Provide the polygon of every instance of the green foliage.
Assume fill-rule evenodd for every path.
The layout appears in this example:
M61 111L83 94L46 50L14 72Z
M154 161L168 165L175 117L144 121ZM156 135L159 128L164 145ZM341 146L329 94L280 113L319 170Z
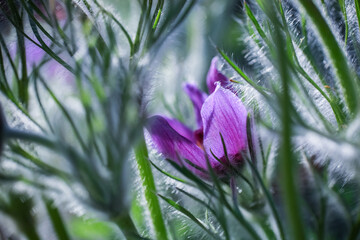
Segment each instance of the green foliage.
M0 184L0 214L15 225L17 229L5 229L5 235L22 235L29 239L48 239L40 227L40 221L47 221L56 239L184 239L189 238L212 239L359 239L360 230L358 159L360 155L359 100L360 44L360 1L275 0L231 1L162 0L154 1L58 0L44 1L6 0L0 2L0 27L5 26L0 35L0 98L4 109L0 109ZM223 72L231 78L231 86L245 104L249 113L247 125L248 150L243 153L241 166L230 168L231 176L219 178L208 163L208 178L200 177L181 164L174 163L173 159L165 160L155 154L143 128L149 115L161 108L158 103L175 117L186 123L190 123L188 106L177 87L167 89L161 96L169 95L176 100L154 99L153 90L162 87L161 80L176 87L186 76L190 64L208 65L208 58L216 51L221 59ZM172 60L177 64L170 68L175 79L164 79L162 64ZM189 42L205 41L204 51L197 57ZM204 34L186 29L203 21ZM222 138L225 155L227 159L226 142Z

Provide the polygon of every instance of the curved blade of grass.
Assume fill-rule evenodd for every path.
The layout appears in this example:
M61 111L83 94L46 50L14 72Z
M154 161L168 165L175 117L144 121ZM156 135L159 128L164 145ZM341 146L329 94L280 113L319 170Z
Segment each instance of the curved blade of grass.
M265 92L266 89L260 86L250 79L235 63L220 49L218 47L217 50L224 59L239 75L250 85L256 90L260 93L265 96L267 95Z
M169 177L170 178L182 183L192 186L195 186L185 180L178 177L174 176L167 172L161 169L154 163L150 160L149 160L152 166L156 168L154 169L156 169L163 174Z
M338 0L341 10L343 14L345 25L345 36L344 43L345 41L345 46L347 45L349 30L348 18L346 10L345 0Z
M208 233L211 237L215 239L219 239L219 236L217 236L211 231L198 219L190 212L179 204L174 201L159 194L157 195L160 197L166 202L177 210L182 213L189 218L195 223Z
M259 34L264 41L266 42L267 46L271 46L270 42L268 38L263 30L260 25L253 13L252 11L246 2L245 3L246 12L251 21L254 25Z
M201 204L205 206L207 210L211 210L209 211L216 216L216 211L208 204L204 201L197 197L191 194L180 188L176 188L176 189L190 198Z
M188 178L196 183L198 188L205 192L212 194L213 194L212 189L211 191L211 186L205 182L188 169L185 167L180 165L173 161L169 160L167 161L178 171Z

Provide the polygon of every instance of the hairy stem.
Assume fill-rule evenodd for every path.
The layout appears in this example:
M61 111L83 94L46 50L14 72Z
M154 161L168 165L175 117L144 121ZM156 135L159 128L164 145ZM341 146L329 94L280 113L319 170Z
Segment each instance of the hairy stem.
M144 137L143 137L138 145L135 149L135 155L143 188L144 190L145 197L152 221L154 227L156 239L160 239L167 240L167 235L165 226L161 211L160 205L156 193L156 188L150 162L148 158L148 153Z

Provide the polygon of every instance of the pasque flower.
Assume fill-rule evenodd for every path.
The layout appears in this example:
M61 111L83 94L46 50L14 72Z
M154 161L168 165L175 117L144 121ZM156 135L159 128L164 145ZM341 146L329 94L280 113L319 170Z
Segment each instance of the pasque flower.
M217 58L213 58L207 77L207 84L210 96L200 90L195 85L187 84L184 86L184 90L190 98L194 106L197 125L197 129L193 131L178 120L157 115L150 118L147 128L156 149L166 157L180 164L184 164L191 170L201 176L206 177L207 159L211 166L219 176L225 175L228 166L237 166L243 162L242 153L247 148L247 141L246 126L247 112L244 106L238 97L230 90L226 88L230 81L221 73L216 69Z

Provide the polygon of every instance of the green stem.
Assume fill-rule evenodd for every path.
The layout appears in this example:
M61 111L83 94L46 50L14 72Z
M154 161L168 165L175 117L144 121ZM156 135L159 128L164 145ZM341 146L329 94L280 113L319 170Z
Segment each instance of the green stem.
M124 235L127 240L136 240L140 238L134 223L133 222L129 214L125 214L123 215L113 219L113 221L120 229Z
M138 145L135 149L135 155L143 188L146 201L149 209L152 222L154 227L156 239L164 240L168 239L164 222L162 215L160 205L156 193L156 188L150 162L148 158L148 153L144 137L143 137Z
M281 77L283 89L283 93L281 97L282 121L282 137L279 167L280 173L280 181L282 185L285 208L292 232L291 239L299 240L306 239L300 212L301 212L300 205L298 201L295 180L295 160L292 155L291 137L292 133L291 114L291 101L289 85L288 81L291 79L287 63L287 57L286 50L281 46L286 46L283 34L280 30L279 26L276 26L274 36L276 37L279 65L279 72Z

